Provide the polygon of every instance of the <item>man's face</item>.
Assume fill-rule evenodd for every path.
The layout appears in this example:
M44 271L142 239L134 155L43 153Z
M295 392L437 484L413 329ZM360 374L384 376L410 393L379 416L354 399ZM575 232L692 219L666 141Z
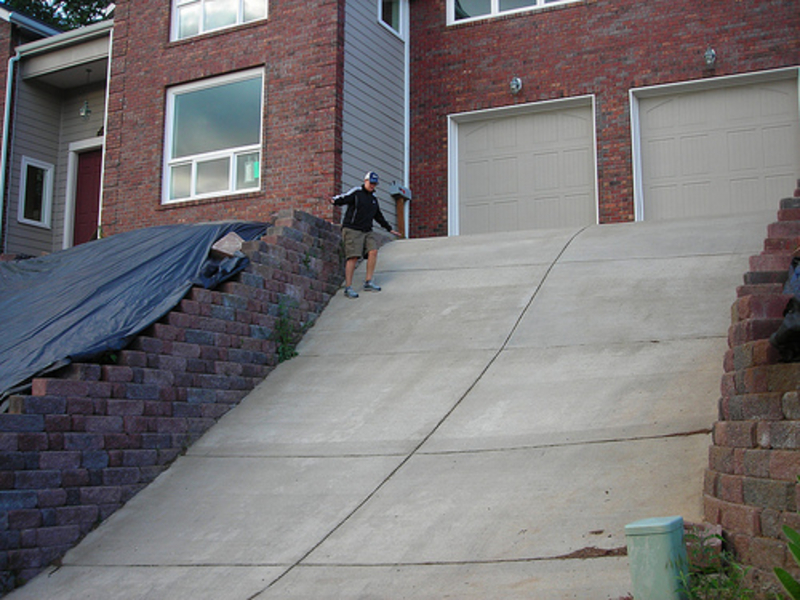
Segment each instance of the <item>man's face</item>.
M365 189L370 192L374 192L377 187L377 184L369 181L370 180L365 180L364 185Z

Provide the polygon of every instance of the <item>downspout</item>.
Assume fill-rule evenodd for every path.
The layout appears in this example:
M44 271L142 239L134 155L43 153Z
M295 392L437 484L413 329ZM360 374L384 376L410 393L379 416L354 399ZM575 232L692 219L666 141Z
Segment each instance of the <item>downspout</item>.
M404 85L404 170L403 182L405 186L410 188L410 87L411 83L410 72L410 2L407 0L403 0L403 5L404 13L402 21L404 30L404 76L405 80ZM408 239L410 230L410 202L405 200L403 209L404 211L404 227L405 231L402 232L405 238Z
M101 157L101 172L99 190L98 221L97 225L99 234L98 237L103 237L102 222L104 181L105 177L106 139L108 120L112 65L114 28L109 31L108 63L107 67L105 97L104 117L103 124L103 141Z
M5 202L6 194L7 174L10 133L12 102L12 96L14 87L15 71L15 65L20 60L21 56L17 49L15 56L9 57L7 73L7 79L3 123L3 132L2 147L0 151L0 237L2 240L2 245L0 245L0 253L4 253L7 246L7 221L5 217L5 210L6 206Z

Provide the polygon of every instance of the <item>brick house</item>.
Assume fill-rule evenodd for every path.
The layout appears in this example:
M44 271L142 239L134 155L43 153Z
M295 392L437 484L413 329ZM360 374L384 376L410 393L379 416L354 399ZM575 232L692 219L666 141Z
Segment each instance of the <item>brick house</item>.
M80 243L75 231L83 153L101 148L95 213L88 211L89 236L93 217L105 234L156 224L227 219L263 219L288 206L329 218L334 216L324 199L359 182L366 169L377 169L384 181L378 193L391 222L397 223L399 206L409 235L419 237L725 213L770 208L793 189L800 167L798 84L800 14L795 0L713 3L615 0L313 0L309 2L242 0L227 13L206 0L118 1L114 21L17 47L16 100L9 123L2 251L36 254ZM32 201L50 209L39 221L24 217L23 156L27 170L53 178L50 196ZM61 110L47 131L30 135L31 120L23 115L25 86L49 98ZM69 87L57 88L25 65L46 59L72 71ZM393 202L386 185L393 181L408 184L417 196L403 208ZM105 64L90 52L77 64L67 46L100 48L94 36L105 37ZM19 144L38 135L52 148L44 159Z

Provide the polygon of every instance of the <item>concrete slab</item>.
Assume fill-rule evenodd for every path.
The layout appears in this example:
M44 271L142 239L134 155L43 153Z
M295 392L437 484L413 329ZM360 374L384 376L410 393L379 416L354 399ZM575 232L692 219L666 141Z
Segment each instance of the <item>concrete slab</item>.
M312 335L305 338L298 349L301 354L390 354L497 348L503 344L546 272L547 265L532 264L464 269L427 269L411 273L407 271L382 271L375 277L384 290L378 294L362 292L357 300L331 303L314 326Z
M683 220L622 223L586 228L565 251L558 262L646 259L691 256L733 255L748 256L763 251L763 241L766 236L766 225L775 220L775 213L770 211L739 215L711 217Z
M680 515L691 521L700 520L703 477L718 394L731 305L750 256L759 252L773 214L676 222L609 225L553 231L396 242L381 250L376 278L385 290L349 301L338 294L298 348L300 356L284 364L166 472L65 556L62 568L44 574L7 598L118 598L121 585L130 586L129 598L244 600L282 598L495 598L616 600L631 593L623 526L645 517Z
M709 436L693 436L484 452L469 452L415 455L354 515L314 551L306 560L313 564L355 564L460 563L552 559L592 547L611 549L625 547L624 526L630 522L653 515L682 515L688 520L698 520L702 514L699 488L706 465Z
M210 566L196 567L173 567L101 566L81 567L67 566L46 573L13 593L14 600L177 600L218 600L222 598L251 598L263 590L283 572L284 568L272 567Z
M264 566L289 565L301 558L356 508L401 461L397 457L305 458L185 457L179 459L172 467L65 556L63 563L68 566L181 566L198 565L221 566Z
M509 347L534 347L618 344L686 338L725 337L730 323L730 306L734 302L736 286L742 284L742 275L747 269L747 257L736 255L714 255L712 256L560 263L554 267L516 331Z
M715 337L693 340L669 340L657 343L647 342L601 346L578 346L566 348L521 348L503 352L468 395L422 448L422 452L436 452L511 448L660 436L708 430L716 419L725 342ZM527 370L535 371L535 376L520 377Z
M465 351L433 353L401 353L390 355L308 355L305 351L293 360L283 363L237 407L190 449L189 454L195 456L344 456L370 454L410 454L468 390L475 380L475 374L481 371L493 356L493 351Z
M374 566L299 566L279 582L252 600L285 600L319 598L320 589L335 590L335 598L342 600L375 600L380 598L427 600L440 600L450 598L460 600L499 600L523 598L527 600L596 600L615 599L629 595L631 588L627 559L614 557L589 560L528 561L482 564L478 563L443 565L439 564Z

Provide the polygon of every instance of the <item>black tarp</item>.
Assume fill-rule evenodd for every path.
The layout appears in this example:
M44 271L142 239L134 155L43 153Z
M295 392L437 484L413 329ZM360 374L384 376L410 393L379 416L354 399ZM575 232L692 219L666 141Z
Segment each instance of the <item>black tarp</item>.
M202 224L161 226L122 233L38 258L11 262L0 262L0 398L28 385L31 378L74 361L123 348L132 337L159 319L176 306L194 284L212 288L245 267L248 259L241 253L226 259L213 259L209 253L215 242L233 231L245 240L259 239L266 231L265 223L241 222L223 222Z

